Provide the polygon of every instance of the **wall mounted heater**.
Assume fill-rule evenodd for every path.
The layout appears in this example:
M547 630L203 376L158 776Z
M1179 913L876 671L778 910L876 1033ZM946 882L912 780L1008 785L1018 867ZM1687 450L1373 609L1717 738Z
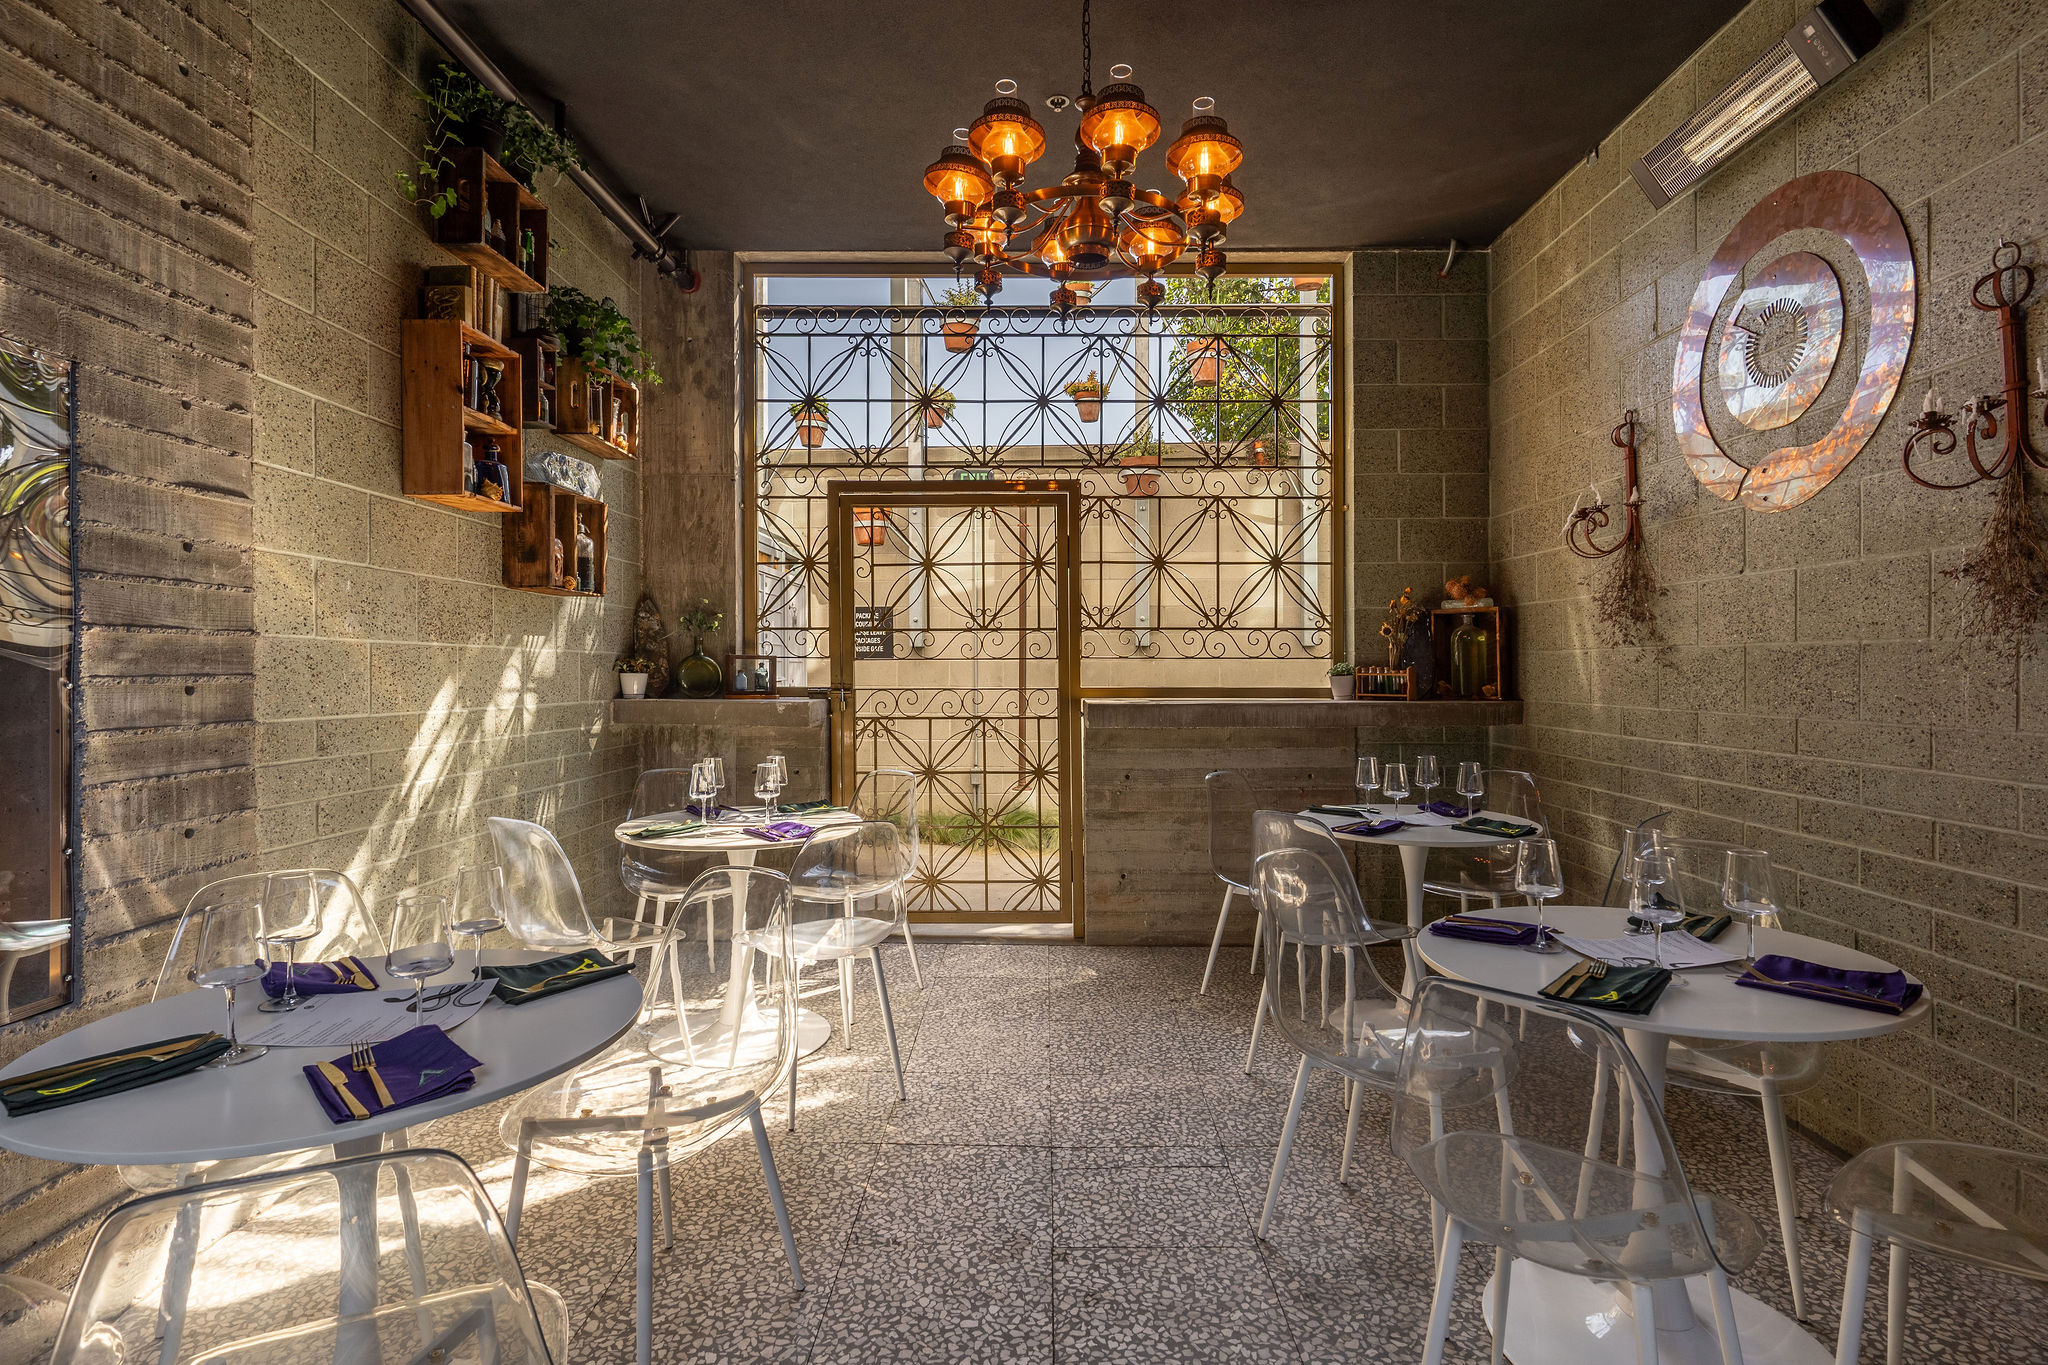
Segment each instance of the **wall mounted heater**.
M1633 177L1654 206L1659 208L1704 178L1736 152L1875 47L1882 29L1862 0L1824 0L1801 17L1786 34L1737 79L1705 103L1676 130L1631 166Z

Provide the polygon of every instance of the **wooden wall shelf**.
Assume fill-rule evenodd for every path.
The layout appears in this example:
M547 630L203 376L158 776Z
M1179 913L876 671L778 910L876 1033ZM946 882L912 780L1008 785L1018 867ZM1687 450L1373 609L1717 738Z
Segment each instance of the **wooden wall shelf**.
M559 347L554 340L541 336L514 337L509 343L521 356L523 380L522 409L526 421L553 428L557 417L556 401Z
M464 323L450 319L412 319L402 323L402 489L407 495L466 511L517 513L523 468L521 359L516 352ZM464 446L481 460L492 440L511 476L506 501L496 503L465 490ZM467 366L471 356L501 362L506 370L499 387L502 411L497 417L467 406Z
M483 271L503 287L514 292L544 292L548 284L548 212L545 205L480 148L464 147L449 152L458 202L435 222L436 239L447 251ZM524 233L533 233L533 255L522 267L520 259ZM502 237L486 231L485 209L502 230Z
M557 596L602 597L606 586L607 504L551 484L528 481L523 484L519 514L502 523L502 576L505 587ZM564 573L574 575L576 527L580 515L593 542L596 591L590 592L564 587L552 572L553 545L558 538L563 547Z
M637 459L639 408L637 386L571 356L560 360L554 394L557 410L554 434L590 453L606 459Z
M1453 669L1450 641L1462 618L1469 615L1475 618L1475 623L1490 633L1492 643L1490 676L1483 682L1488 691L1473 700L1499 700L1505 698L1507 677L1511 676L1506 668L1506 638L1508 622L1505 611L1497 605L1468 608L1440 608L1431 610L1431 642L1435 660L1437 699L1450 698Z

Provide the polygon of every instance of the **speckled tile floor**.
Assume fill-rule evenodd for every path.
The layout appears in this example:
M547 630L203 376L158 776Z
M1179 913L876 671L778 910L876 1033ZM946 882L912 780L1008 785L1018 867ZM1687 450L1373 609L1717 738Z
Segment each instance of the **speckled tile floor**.
M910 1099L898 1101L866 972L850 1051L836 1038L802 1065L797 1132L788 1133L780 1095L767 1116L809 1287L793 1292L752 1146L743 1130L675 1169L676 1246L656 1254L655 1359L668 1365L726 1362L1078 1362L1413 1362L1420 1358L1432 1277L1425 1203L1410 1174L1386 1150L1387 1107L1368 1107L1350 1183L1334 1182L1342 1127L1335 1082L1320 1078L1304 1120L1273 1235L1262 1246L1253 1234L1297 1059L1264 1038L1250 1077L1241 1072L1257 990L1241 949L1225 956L1209 996L1197 996L1203 950L921 942L925 987L914 985L900 949L886 950ZM561 1288L571 1305L576 1365L632 1361L632 1185L537 1173L518 1249L528 1276ZM2037 1287L1917 1261L1905 1359L1965 1365L2044 1360L2048 1297ZM1768 1164L1757 1110L1738 1101L1674 1090L1670 1118L1693 1184L1735 1200L1775 1230ZM1835 1160L1803 1141L1797 1154L1813 1335L1832 1347L1847 1239L1820 1208ZM511 1170L492 1107L414 1130L415 1144L449 1147L470 1159L502 1206ZM1448 1360L1486 1359L1479 1296L1492 1256L1469 1255L1460 1280ZM1789 1291L1775 1235L1738 1286L1789 1313ZM1874 1275L1862 1362L1883 1360L1884 1275Z

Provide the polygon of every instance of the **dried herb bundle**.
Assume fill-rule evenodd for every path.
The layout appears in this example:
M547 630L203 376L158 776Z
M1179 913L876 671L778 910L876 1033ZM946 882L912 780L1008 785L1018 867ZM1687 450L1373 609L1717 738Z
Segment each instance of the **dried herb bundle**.
M1592 595L1596 624L1609 644L1620 646L1653 647L1665 643L1655 612L1655 599L1662 595L1640 542L1629 538L1612 558L1612 565Z
M1947 577L1968 583L1973 589L1967 609L1965 633L2018 660L2030 658L2040 652L2040 629L2048 606L2048 548L2029 498L2026 465L2019 461L2002 482L1977 552L1955 568L1943 571Z

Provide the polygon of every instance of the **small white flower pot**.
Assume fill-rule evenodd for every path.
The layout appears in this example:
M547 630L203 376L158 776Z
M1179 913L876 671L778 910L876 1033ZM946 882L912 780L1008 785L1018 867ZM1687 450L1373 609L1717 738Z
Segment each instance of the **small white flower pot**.
M1340 700L1354 699L1355 675L1331 675L1329 679L1332 699Z
M649 677L647 673L630 673L619 673L620 693L622 698L634 699L645 698Z

